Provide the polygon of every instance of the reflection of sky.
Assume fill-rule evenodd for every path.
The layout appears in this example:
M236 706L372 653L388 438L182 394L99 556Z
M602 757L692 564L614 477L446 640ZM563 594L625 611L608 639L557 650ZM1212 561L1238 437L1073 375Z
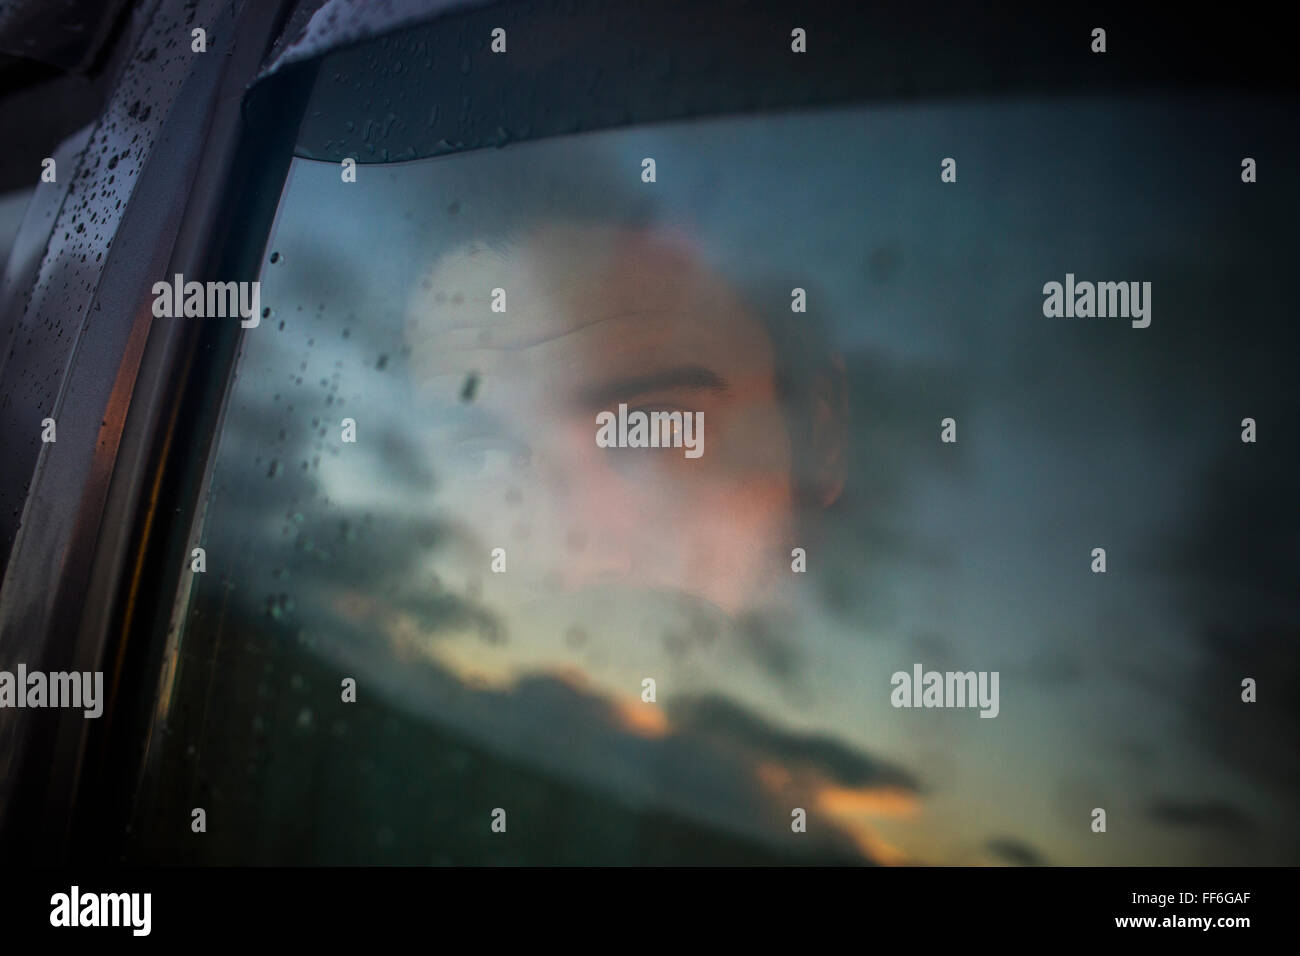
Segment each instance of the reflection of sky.
M458 182L512 183L519 165L558 157L591 170L620 170L637 189L652 189L662 217L689 222L723 270L740 285L772 275L801 277L847 363L854 402L855 470L824 553L816 553L792 631L766 636L768 657L729 639L688 665L644 648L591 665L536 621L497 646L447 630L434 659L480 691L475 705L422 704L438 719L525 739L527 720L501 714L499 694L523 698L527 675L561 674L614 708L580 717L611 724L611 738L583 738L590 758L553 755L569 772L659 800L676 780L688 809L715 821L762 815L730 780L703 785L689 737L706 732L701 700L723 708L728 746L749 748L756 785L779 793L801 747L827 736L877 769L816 778L821 808L874 858L960 863L1041 858L1053 863L1295 863L1294 764L1284 735L1294 732L1294 714L1233 709L1241 676L1294 673L1295 600L1270 588L1282 567L1232 586L1238 541L1222 525L1285 533L1288 519L1246 509L1227 522L1242 489L1265 508L1280 458L1237 440L1239 418L1254 413L1268 441L1289 409L1284 371L1296 353L1281 284L1296 251L1286 229L1295 187L1239 184L1240 156L1269 153L1268 113L1234 114L1218 103L1135 103L1125 109L1076 101L842 111L623 130L388 167L360 167L357 184L341 185L337 166L296 161L270 246L282 258L265 269L262 299L273 315L248 335L220 453L210 536L220 523L241 528L251 592L295 590L298 610L324 632L350 613L383 624L395 662L429 615L374 608L420 590L427 567L403 538L421 535L436 499L437 453L417 443L426 424L407 391L402 332L411 281L434 255L454 202L457 228L473 222L477 206ZM888 676L919 661L928 668L1001 671L1001 716L983 721L972 711L893 710ZM1142 331L1119 319L1044 319L1040 286L1069 272L1081 279L1152 281L1153 323ZM417 701L428 689L338 637L332 652L370 667L392 695ZM663 716L647 717L636 697L643 673L660 674ZM670 738L681 773L639 747ZM939 445L938 421L949 414L959 420L959 446ZM346 544L369 532L382 540L371 564ZM566 695L552 693L533 702L562 726ZM339 445L338 420L357 419L359 444ZM1106 807L1111 833L1089 833L1090 810ZM639 185L641 157L656 157L658 183ZM958 183L940 184L939 160L958 158ZM1109 573L1088 573L1094 546L1107 547ZM1256 640L1237 662L1233 627ZM273 566L294 568L272 585L254 577ZM309 528L347 521L346 530L312 539ZM1205 639L1211 627L1228 628L1227 649ZM1227 726L1251 741L1223 745ZM1258 472L1232 462L1254 453Z

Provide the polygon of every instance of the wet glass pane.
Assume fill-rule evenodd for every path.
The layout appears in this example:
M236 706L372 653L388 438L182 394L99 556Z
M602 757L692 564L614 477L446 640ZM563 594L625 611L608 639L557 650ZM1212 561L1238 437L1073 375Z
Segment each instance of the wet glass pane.
M218 444L201 535L207 569L188 584L134 833L135 858L233 862L522 863L770 862L1160 864L1283 861L1294 846L1283 734L1243 725L1236 671L1282 659L1295 619L1283 563L1249 558L1294 537L1283 458L1238 440L1243 416L1276 423L1292 403L1281 371L1296 347L1281 280L1295 256L1285 207L1243 209L1237 152L1195 149L1246 122L1285 124L1262 103L1218 111L1202 101L1076 99L791 112L620 129L357 170L348 183L337 164L295 159L261 273L262 321L245 336ZM1047 317L1045 283L1138 282L1125 314ZM932 671L973 675L963 705L899 707L899 680ZM1097 805L1145 822L1119 839L1095 840L1087 821ZM206 808L210 838L191 839L192 807ZM1243 526L1272 528L1247 547L1235 532L1237 508ZM956 183L940 179L946 156L957 156ZM1090 567L1100 546L1112 562L1105 575Z

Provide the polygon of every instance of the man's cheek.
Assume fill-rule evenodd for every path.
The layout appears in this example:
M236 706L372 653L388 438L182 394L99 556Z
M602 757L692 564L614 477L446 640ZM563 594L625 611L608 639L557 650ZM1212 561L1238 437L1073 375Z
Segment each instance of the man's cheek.
M680 515L680 521L672 529L679 548L690 551L697 559L695 563L707 563L719 567L748 567L762 560L765 554L777 552L783 545L789 525L790 491L788 482L781 476L772 476L765 480L754 480L742 484L718 482L710 489L710 493L698 495Z
M773 400L756 400L718 409L712 416L705 414L707 439L702 460L711 459L715 469L733 476L737 480L745 480L751 475L762 481L762 476L787 474L791 465L791 452L786 422L779 405Z

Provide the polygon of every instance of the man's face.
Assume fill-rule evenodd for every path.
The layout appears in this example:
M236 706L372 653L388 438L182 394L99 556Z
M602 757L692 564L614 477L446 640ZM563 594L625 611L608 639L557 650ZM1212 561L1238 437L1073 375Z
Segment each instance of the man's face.
M775 387L773 346L762 325L684 237L671 233L564 224L538 228L504 253L480 246L464 247L433 264L411 315L412 374L428 401L421 409L437 478L436 507L458 532L441 560L440 577L455 579L457 567L489 570L493 548L506 550L506 582L513 592L533 598L607 588L682 592L706 600L731 616L758 603L789 569L793 498L790 442ZM630 412L676 412L702 423L698 457L688 457L685 447L599 447L597 415L606 411L618 416L620 403Z

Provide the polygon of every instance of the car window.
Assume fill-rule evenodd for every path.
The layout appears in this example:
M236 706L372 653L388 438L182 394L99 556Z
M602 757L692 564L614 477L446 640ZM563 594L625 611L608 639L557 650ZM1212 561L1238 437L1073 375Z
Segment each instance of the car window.
M1236 682L1281 661L1294 614L1280 555L1295 529L1283 454L1242 440L1245 418L1272 429L1292 409L1283 368L1297 345L1282 281L1293 255L1294 185L1276 185L1271 204L1242 194L1241 147L1197 148L1248 130L1262 153L1285 120L1267 101L1080 97L841 107L708 118L584 133L399 163L354 166L295 158L284 188L221 427L166 673L128 858L199 862L524 863L760 862L1182 864L1279 860L1295 830L1284 799L1284 734L1245 733ZM1150 822L1121 841L1089 840L1088 814L1104 805ZM194 844L185 822L199 806L224 837ZM1271 516L1249 545L1232 528L1244 513Z

